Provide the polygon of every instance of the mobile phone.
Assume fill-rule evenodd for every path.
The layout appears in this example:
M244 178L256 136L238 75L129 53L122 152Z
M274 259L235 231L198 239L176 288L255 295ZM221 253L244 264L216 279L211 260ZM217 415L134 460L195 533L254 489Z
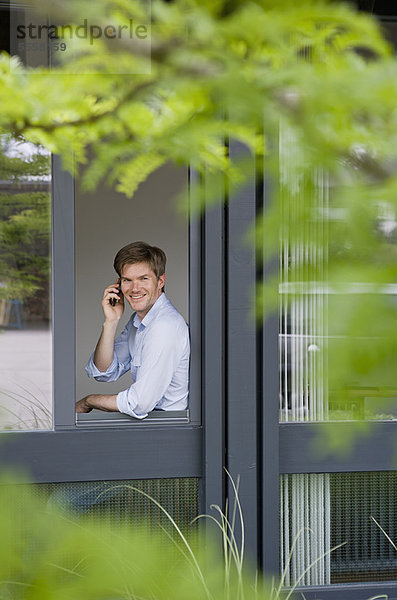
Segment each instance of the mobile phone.
M111 298L110 297L109 302L111 306L115 306L116 304L119 300L115 298ZM117 281L118 286L117 284L118 294L122 293L121 292L121 281L120 277Z

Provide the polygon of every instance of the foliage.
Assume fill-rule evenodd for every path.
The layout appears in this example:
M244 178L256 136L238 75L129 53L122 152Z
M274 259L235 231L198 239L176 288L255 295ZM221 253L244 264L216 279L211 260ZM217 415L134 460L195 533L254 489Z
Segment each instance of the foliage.
M1 277L0 298L25 300L29 298L32 308L32 298L37 297L38 313L48 318L48 292L50 268L49 260L50 228L51 217L50 210L50 194L45 191L34 191L34 184L48 180L50 169L50 162L47 155L42 153L33 153L10 151L11 141L3 137L1 141L2 147L0 153L0 178L7 186L7 190L0 193L0 263ZM24 191L23 186L25 184L32 184L33 191Z
M221 536L223 558L213 538L196 538L192 530L182 530L169 512L154 498L140 488L127 483L121 485L103 481L87 496L87 490L58 490L56 484L49 496L31 484L23 485L14 474L3 475L0 484L0 531L3 541L0 565L0 588L2 597L11 599L52 598L101 598L145 600L167 598L194 598L208 600L277 600L293 598L297 587L303 578L304 572L295 585L285 590L285 572L278 581L266 582L248 565L244 552L244 521L239 498L239 480L235 483L227 472L234 492L234 502L226 503L225 513L216 505L211 506L217 516L199 515L191 524L203 517L216 524ZM143 495L157 510L158 528L138 520L121 522L114 519L111 506L119 492L131 494L130 501L137 499L136 494ZM96 514L85 509L102 504L102 510ZM308 571L325 556L320 556L307 567ZM327 550L327 555L345 544L345 542ZM240 540L236 534L238 528L243 533ZM294 550L296 539L291 548L290 561ZM106 509L110 509L108 520Z
M190 210L194 212L225 198L217 192L220 178L227 177L229 197L253 175L253 161L228 156L226 140L247 147L255 161L256 177L273 179L273 202L258 218L253 235L259 253L270 265L279 248L281 230L283 242L298 247L309 224L323 222L323 235L309 241L317 254L325 258L321 271L305 253L289 269L289 282L324 284L332 291L328 318L333 339L345 339L344 345L331 345L329 359L330 386L344 395L346 387L395 385L392 368L397 347L395 334L396 312L394 291L385 293L396 281L397 124L395 103L397 94L396 64L391 50L375 20L343 3L323 0L282 1L260 0L175 1L153 0L151 7L151 56L133 40L101 40L85 45L67 38L68 49L57 69L27 69L4 54L0 62L0 130L23 137L62 155L66 168L80 168L81 180L88 190L105 181L129 197L148 174L166 161L192 166L204 175L209 185L192 193ZM89 4L76 1L53 3L58 21L79 23L82 14L102 26L107 23L127 24L131 15L141 11L141 4L132 0L97 0ZM277 276L266 280L258 295L258 309L275 310L278 300ZM328 205L320 212L318 204L318 173L327 174ZM279 124L290 132L294 142L282 148L279 144ZM283 218L286 206L294 207L293 217L287 225ZM289 297L300 294L291 288Z
M395 542L394 542L383 528L373 516L371 516L371 518L373 521L382 532L386 538L390 543L394 549L397 553L397 546Z
M230 586L225 594L223 564L210 544L203 556L193 554L187 541L177 544L159 531L149 534L147 529L140 527L111 527L106 523L74 516L61 510L52 502L44 503L34 492L32 486L21 486L12 476L11 485L9 479L3 478L0 487L0 526L2 542L0 589L2 597L12 599L53 599L80 598L97 600L101 598L142 599L191 598L211 600L240 598L241 587L234 586L234 574L230 574ZM245 599L268 598L268 589L259 582L254 587L255 574L248 571L241 576Z
M295 591L305 573L292 588L284 589L285 572L278 582L266 582L248 566L244 551L244 521L238 494L239 483L231 480L235 500L224 513L219 506L212 506L218 516L200 515L215 523L220 532L223 549L223 560L215 539L197 540L191 531L181 530L171 515L158 501L141 489L131 485L101 484L88 499L80 490L81 498L70 489L59 494L57 488L47 497L38 486L24 484L15 474L3 474L0 483L0 533L2 539L0 569L0 591L2 598L17 600L50 598L56 600L71 598L97 599L104 598L138 600L184 599L219 600L288 600L294 597ZM170 526L160 525L156 530L141 521L124 522L106 518L106 506L110 509L119 491L143 495L161 512ZM100 506L103 501L104 505L96 517L92 512L84 514L88 505L96 504ZM393 542L376 520L372 518L395 548ZM311 569L324 556L319 556L306 569ZM238 541L235 533L240 526L243 537ZM332 552L347 542L343 542L326 552ZM291 548L290 561L295 548L296 538ZM302 529L296 537L305 533Z

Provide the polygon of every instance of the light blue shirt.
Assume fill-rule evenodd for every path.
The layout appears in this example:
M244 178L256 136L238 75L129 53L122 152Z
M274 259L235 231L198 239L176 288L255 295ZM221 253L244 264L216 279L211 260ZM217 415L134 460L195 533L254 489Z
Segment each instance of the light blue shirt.
M146 417L149 411L158 408L165 410L186 410L188 401L188 383L190 348L188 328L183 318L163 293L141 321L136 313L133 314L122 333L116 338L114 346L114 355L112 363L105 372L99 371L94 363L92 355L86 367L87 374L98 381L107 382L115 381L130 369L134 383L127 389L118 394L116 400L119 411L140 419Z

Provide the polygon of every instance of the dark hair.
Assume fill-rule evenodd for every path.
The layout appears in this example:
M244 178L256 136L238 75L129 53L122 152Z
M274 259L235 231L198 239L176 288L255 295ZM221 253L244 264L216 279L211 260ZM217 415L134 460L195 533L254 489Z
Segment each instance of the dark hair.
M128 264L140 263L143 262L148 264L156 276L158 278L165 273L166 257L164 251L157 247L153 246L141 241L137 241L129 244L120 249L117 253L114 260L114 267L120 278L123 267Z

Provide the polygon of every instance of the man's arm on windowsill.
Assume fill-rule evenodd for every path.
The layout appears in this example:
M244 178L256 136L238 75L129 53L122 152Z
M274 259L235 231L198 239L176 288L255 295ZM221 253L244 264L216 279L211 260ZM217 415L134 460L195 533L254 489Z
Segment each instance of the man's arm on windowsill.
M119 412L116 399L117 395L91 394L79 400L76 404L76 413L89 413L93 408L108 412Z

